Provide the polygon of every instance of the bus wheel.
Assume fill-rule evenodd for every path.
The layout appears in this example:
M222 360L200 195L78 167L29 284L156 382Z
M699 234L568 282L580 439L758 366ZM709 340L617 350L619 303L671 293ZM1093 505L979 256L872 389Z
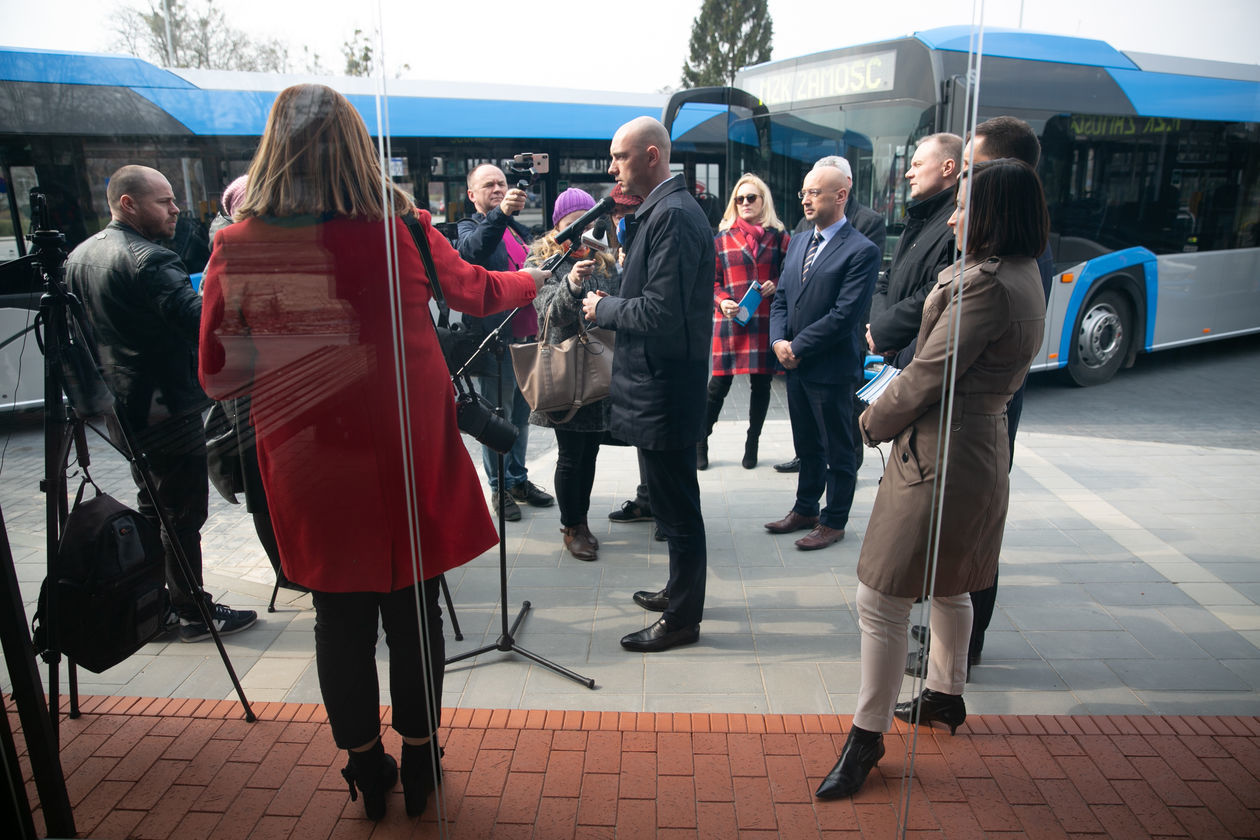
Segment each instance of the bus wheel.
M1082 387L1101 384L1111 379L1123 364L1132 335L1133 319L1129 302L1123 295L1106 289L1094 296L1085 307L1077 322L1067 370L1071 380Z

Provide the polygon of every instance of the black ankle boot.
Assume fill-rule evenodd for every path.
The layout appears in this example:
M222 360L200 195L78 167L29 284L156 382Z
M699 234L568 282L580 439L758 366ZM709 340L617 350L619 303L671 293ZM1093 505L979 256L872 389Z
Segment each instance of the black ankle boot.
M949 726L951 735L955 734L957 728L964 723L966 716L965 704L962 695L952 695L925 688L918 698L897 704L894 709L894 716L902 721L914 722L917 710L919 725L929 725L934 721L939 721Z
M356 787L363 795L365 813L370 820L377 821L383 818L386 808L386 795L396 784L398 777L398 765L394 758L385 752L382 744L379 740L371 749L359 752L349 750L349 763L341 772L348 784L351 800L357 800Z
M832 770L820 785L815 794L817 798L826 800L846 798L856 793L864 783L870 771L885 754L882 733L872 732L853 726L841 754Z
M402 753L401 776L403 787L406 812L411 817L419 816L424 812L430 795L435 791L441 780L440 758L444 751L433 740L423 745L403 744Z
M708 450L708 441L706 436L697 443L697 470L705 470L709 467Z
M742 465L746 469L752 469L756 467L758 462L758 457L759 437L749 433L746 442Z

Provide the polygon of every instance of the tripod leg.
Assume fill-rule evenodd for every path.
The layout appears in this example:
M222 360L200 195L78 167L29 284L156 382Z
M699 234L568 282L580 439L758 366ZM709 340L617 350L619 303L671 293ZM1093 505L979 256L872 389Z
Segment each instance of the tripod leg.
M455 640L462 641L463 637L453 605L448 585L444 575L438 575L439 584L441 588L445 601L447 613L450 619Z

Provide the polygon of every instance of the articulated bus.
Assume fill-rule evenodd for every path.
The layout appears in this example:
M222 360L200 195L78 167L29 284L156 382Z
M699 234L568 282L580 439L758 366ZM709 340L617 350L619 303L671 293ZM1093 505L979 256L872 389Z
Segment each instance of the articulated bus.
M145 164L167 175L183 211L174 244L191 272L199 272L208 256L205 228L216 212L223 188L247 169L277 93L291 83L318 81L341 91L359 110L373 136L389 136L389 171L395 182L422 202L427 198L435 222L459 219L472 212L466 197L466 174L482 162L503 163L519 153L538 152L550 155L550 172L537 178L520 220L540 230L551 220L543 212L565 188L578 185L600 197L613 187L607 172L609 140L619 125L638 116L660 114L665 95L482 84L165 69L133 57L0 47L0 264L24 256L30 224L29 189L38 185L46 196L52 224L65 235L71 248L110 221L105 195L108 176L123 164ZM29 331L36 296L13 290L16 263L0 273L0 411L43 404L42 360Z
M1043 150L1039 168L1051 215L1051 243L1056 275L1047 315L1045 338L1033 371L1063 369L1079 385L1102 384L1137 354L1260 331L1260 66L1121 52L1098 40L985 29L978 73L969 70L970 27L948 27L891 40L753 66L736 74L735 87L686 90L673 95L663 115L674 139L674 163L688 173L719 215L733 183L743 171L759 173L771 187L780 217L791 227L803 215L795 194L812 163L823 155L845 155L855 172L854 197L884 215L889 230L887 260L902 224L909 189L903 177L918 140L940 130L962 134L970 81L981 121L1004 113L1025 119L1038 133Z

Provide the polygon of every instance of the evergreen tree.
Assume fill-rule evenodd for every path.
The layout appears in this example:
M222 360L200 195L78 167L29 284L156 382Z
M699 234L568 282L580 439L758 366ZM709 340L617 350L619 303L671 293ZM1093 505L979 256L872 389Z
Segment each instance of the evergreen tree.
M732 85L736 71L742 67L768 61L771 55L772 23L765 0L703 0L700 12L693 21L689 48L690 54L682 69L682 85L686 88L714 85Z

